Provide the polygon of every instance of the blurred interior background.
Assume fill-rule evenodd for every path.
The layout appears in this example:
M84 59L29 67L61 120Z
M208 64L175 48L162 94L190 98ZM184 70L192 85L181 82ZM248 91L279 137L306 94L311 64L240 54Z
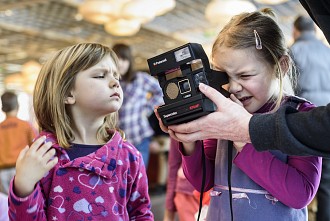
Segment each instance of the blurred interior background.
M212 44L218 33L231 16L242 11L249 11L271 6L277 15L278 20L287 40L289 46L292 42L292 23L299 14L306 14L298 0L0 0L0 95L5 89L17 91L19 97L20 109L18 116L19 118L33 122L33 111L31 105L31 96L36 78L43 62L55 51L67 46L81 42L96 42L106 45L111 46L117 43L123 43L131 45L134 54L136 69L148 70L146 59L189 42L196 42L202 44L208 55ZM318 29L318 36L325 41L323 34ZM0 122L4 119L4 115L0 110Z
M31 93L40 66L48 57L51 53L66 46L81 42L97 42L111 46L116 43L121 42L132 45L137 69L148 69L146 59L189 42L197 42L203 45L204 49L208 52L217 34L228 18L242 10L252 10L267 7L273 8L278 15L278 19L289 43L291 42L292 22L297 15L306 13L300 4L298 0L180 0L70 0L0 0L0 93L5 89L11 89Z
M142 70L148 70L146 59L189 42L196 42L202 44L208 55L212 44L218 33L231 16L242 11L250 11L270 6L277 14L278 20L287 40L289 46L292 42L292 25L295 18L301 14L306 14L298 0L0 0L0 94L5 90L14 90L18 95L20 106L18 117L34 123L31 97L35 81L41 66L53 52L70 45L82 42L96 42L106 45L111 46L117 43L125 43L132 47L135 59L135 68ZM154 203L159 205L157 213L162 218L164 199L154 199ZM318 36L325 41L322 31L318 30ZM4 114L0 111L0 122L5 118Z
M148 70L146 59L189 42L196 42L202 44L208 55L212 44L219 31L232 15L245 11L250 11L266 7L272 7L277 14L280 25L287 39L288 45L292 43L292 24L297 15L307 13L300 4L298 0L0 0L0 93L7 89L16 91L19 95L21 111L18 116L23 119L33 121L31 111L25 111L31 109L30 100L36 78L43 62L55 51L67 46L81 42L96 42L111 46L117 43L123 43L131 45L134 53L136 69ZM5 118L0 110L0 122ZM321 31L319 29L319 37L325 39Z
M18 114L21 118L29 120L30 116L26 112L29 102L28 100L31 94L41 65L53 52L66 46L81 42L96 42L111 46L119 42L131 45L135 56L135 68L143 70L148 70L146 59L189 42L196 42L202 44L206 52L209 53L213 41L221 28L233 14L248 10L253 10L265 7L272 7L278 15L278 20L285 34L289 45L292 41L292 23L298 14L306 14L298 0L119 0L0 0L0 93L7 89L14 90L20 94L21 108L25 111ZM321 32L319 38L324 38ZM4 118L0 114L0 121Z

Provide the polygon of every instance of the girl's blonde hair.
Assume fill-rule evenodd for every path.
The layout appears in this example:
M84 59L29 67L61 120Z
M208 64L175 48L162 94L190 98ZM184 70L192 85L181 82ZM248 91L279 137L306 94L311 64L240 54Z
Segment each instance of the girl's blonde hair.
M72 126L73 120L69 110L65 102L65 98L69 96L70 92L73 88L77 74L80 72L88 69L100 62L105 56L110 55L117 67L118 64L117 57L113 51L108 47L94 43L81 43L63 49L55 53L42 67L38 77L33 95L33 104L37 120L41 130L49 131L56 134L58 142L63 148L68 148L74 139ZM106 143L110 138L108 131L116 129L118 118L118 114L116 111L115 113L111 113L105 117L103 125L99 129L97 133L97 138L100 142L102 144Z
M258 11L247 13L242 13L233 17L224 27L219 34L212 48L212 55L214 55L219 47L225 46L229 48L238 49L254 48L256 57L268 63L271 67L275 67L274 77L279 78L279 93L272 97L276 104L273 109L274 111L278 109L285 95L293 95L296 84L295 67L286 44L284 36L279 26L275 20L276 19L275 14L270 8L265 8ZM284 57L283 61L288 70L286 73L283 73L279 60ZM260 40L262 48L258 50L256 40Z

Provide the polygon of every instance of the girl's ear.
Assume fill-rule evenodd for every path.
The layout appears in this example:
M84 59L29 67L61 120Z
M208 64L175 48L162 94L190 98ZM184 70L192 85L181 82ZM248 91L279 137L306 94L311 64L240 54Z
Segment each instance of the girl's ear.
M65 99L65 101L64 99L65 104L74 104L75 103L75 99L73 95L70 93Z
M286 75L289 69L289 65L290 59L288 55L283 55L279 60L279 62L282 74L283 74L283 78Z

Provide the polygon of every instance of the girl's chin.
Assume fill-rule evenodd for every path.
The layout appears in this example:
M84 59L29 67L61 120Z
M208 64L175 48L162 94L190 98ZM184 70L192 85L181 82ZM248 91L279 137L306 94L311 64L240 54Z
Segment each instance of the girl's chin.
M253 102L248 102L250 103L244 103L243 105L246 110L250 113L251 113L251 114L256 112L257 111L262 107L260 105L260 108L258 104L254 104Z
M262 106L261 104L261 106L257 105L249 104L251 105L245 106L244 106L247 111L252 114L259 110Z

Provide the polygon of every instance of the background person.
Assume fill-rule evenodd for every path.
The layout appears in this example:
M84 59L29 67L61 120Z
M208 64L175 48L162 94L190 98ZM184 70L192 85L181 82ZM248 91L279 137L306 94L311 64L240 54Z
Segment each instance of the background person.
M148 167L149 157L149 146L154 132L149 123L148 118L153 112L154 106L158 106L163 103L163 95L157 79L145 72L138 72L134 70L133 64L134 64L132 51L129 45L122 44L116 44L112 48L117 55L119 60L119 70L121 77L120 81L124 94L124 99L123 104L119 112L119 126L125 133L126 139L130 142L141 152L146 168Z
M7 221L9 220L8 213L8 196L5 194L1 192L0 193L0 221Z
M298 86L298 96L303 97L310 101L317 106L323 106L330 102L330 77L330 48L324 44L321 40L317 39L316 34L316 26L312 19L308 16L298 16L293 23L293 33L294 43L291 47L291 51L293 55L293 58L299 71ZM317 194L317 206L316 221L330 221L330 187L330 159L326 158L323 158L322 163L322 173L320 185Z
M6 91L1 96L2 111L4 112L6 116L4 121L0 123L0 191L8 195L8 192L10 181L15 175L15 168L16 160L18 156L20 151L27 145L31 145L33 140L37 133L33 126L29 122L19 119L17 116L19 105L17 96L14 92Z
M168 171L168 155L170 147L170 138L168 134L161 130L159 126L158 119L153 112L148 118L150 125L154 131L154 135L153 135L149 146L150 154L150 158L149 163L153 162L153 167L149 167L147 171L148 178L149 184L149 194L160 194L166 192L166 187Z
M178 221L191 221L195 220L195 215L198 211L199 207L199 198L197 199L194 195L193 191L195 190L191 184L186 178L183 172L182 165L182 159L181 155L179 151L179 142L173 139L170 139L170 147L168 161L168 167L167 186L166 193L165 210L164 217L163 221L175 221L176 213L178 216Z
M297 90L297 95L305 98L317 106L323 106L330 102L330 85L326 82L330 82L330 48L327 46L320 40L316 36L316 28L315 24L311 18L307 16L298 16L293 23L293 33L294 43L290 48L296 65L299 72Z

